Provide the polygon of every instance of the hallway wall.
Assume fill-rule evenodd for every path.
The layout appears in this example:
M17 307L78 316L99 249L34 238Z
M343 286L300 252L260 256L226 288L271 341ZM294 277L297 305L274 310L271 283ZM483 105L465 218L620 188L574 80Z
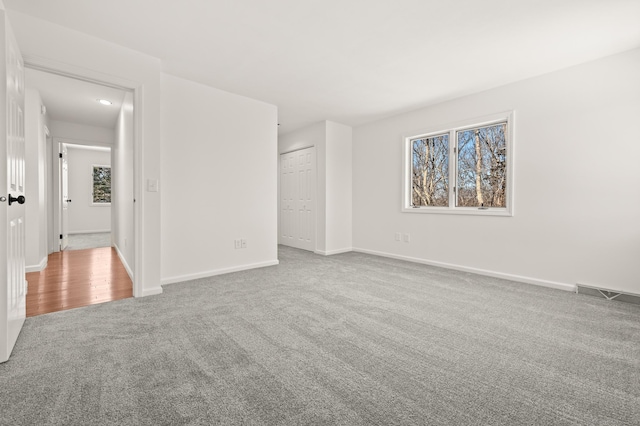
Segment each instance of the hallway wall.
M111 153L109 149L71 145L67 145L68 161L69 197L72 201L68 205L69 234L86 233L111 232L111 204L93 204L92 199L92 169L93 165L111 166Z

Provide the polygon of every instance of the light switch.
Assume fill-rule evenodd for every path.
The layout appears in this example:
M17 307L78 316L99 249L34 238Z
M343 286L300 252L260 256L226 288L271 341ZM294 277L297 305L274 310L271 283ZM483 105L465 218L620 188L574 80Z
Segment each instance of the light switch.
M148 179L147 182L147 192L158 192L158 180L156 179Z

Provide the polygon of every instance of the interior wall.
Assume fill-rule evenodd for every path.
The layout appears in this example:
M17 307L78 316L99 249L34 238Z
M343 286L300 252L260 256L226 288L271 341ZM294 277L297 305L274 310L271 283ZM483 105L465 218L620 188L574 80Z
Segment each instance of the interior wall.
M112 152L112 234L113 242L125 267L131 276L133 275L134 261L134 188L133 184L134 174L134 163L133 98L132 93L126 93L117 121L115 143Z
M112 128L106 128L75 123L66 122L57 120L50 120L50 130L52 137L73 140L74 143L91 145L98 144L104 144L113 145L115 138L115 130Z
M343 124L327 121L326 127L326 243L325 254L335 254L352 250L352 128Z
M68 159L68 194L71 201L68 205L69 234L111 232L111 204L100 205L92 203L92 171L93 165L111 166L111 152L107 149L97 149L74 145L67 145Z
M357 250L454 267L568 289L578 283L640 294L640 283L636 274L640 240L640 199L638 195L640 144L633 128L640 114L640 49L628 52L437 105L359 127L354 130L353 155L353 239ZM402 136L422 129L508 110L515 110L514 145L515 200L513 217L499 217L401 213L402 167ZM410 233L410 243L394 241L395 232Z
M329 121L323 121L280 136L278 142L278 150L279 154L293 151L312 146L316 148L317 175L316 184L316 253L327 255L350 251L352 246L352 127ZM277 211L280 212L280 204Z
M316 251L322 251L326 250L326 217L325 213L326 207L326 181L325 177L326 139L326 122L320 122L283 135L279 135L278 140L278 154L286 153L310 147L315 147L316 155L316 210L315 214L316 222ZM278 228L280 225L280 197L279 188L280 176L278 172ZM281 158L278 156L278 163ZM280 237L280 232L278 229L278 234Z
M47 124L47 116L42 113L42 100L38 91L28 87L28 80L25 92L25 197L27 201L25 205L26 238L25 255L25 264L28 272L43 270L47 263L48 251L47 190L45 176L48 171L46 162L47 142L44 128Z
M136 243L137 248L134 291L135 297L161 293L160 278L160 192L146 190L142 184L148 180L154 181L160 179L160 117L161 99L160 84L161 60L55 24L9 10L8 15L21 51L27 62L100 81L105 81L122 86L136 89L135 104L141 105L140 114L136 114L134 131L139 142L136 146L136 171L140 177L136 182L136 211L140 213L136 220Z
M163 107L162 114L162 282L169 283L249 268L277 264L277 110L275 106L219 90L170 75L162 74ZM245 239L248 247L235 250L234 239Z

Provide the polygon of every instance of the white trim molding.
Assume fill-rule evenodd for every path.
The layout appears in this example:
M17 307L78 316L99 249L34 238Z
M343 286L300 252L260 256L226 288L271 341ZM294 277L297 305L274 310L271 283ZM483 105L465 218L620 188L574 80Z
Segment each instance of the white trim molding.
M273 261L268 261L242 265L232 267L213 270L197 273L171 277L161 279L161 285L165 285L184 282L201 278L205 278L225 274L247 270L278 265L280 260L275 260Z
M161 286L156 286L158 287L144 289L140 295L139 296L134 294L134 297L144 297L149 296L158 295L163 293L163 290Z
M424 259L371 250L359 248L354 248L353 251L373 255L401 260L460 271L474 273L480 275L503 279L557 289L571 292L575 292L577 287L573 284L545 280L529 277L505 273L470 267L454 264Z
M25 271L26 273L33 272L39 272L45 269L48 263L48 256L45 256L40 262L38 265L33 265L27 266L25 267Z
M314 253L319 255L328 256L332 255L345 253L355 251L350 247L348 248L337 249L325 251L319 250L315 250Z
M133 278L134 274L126 260L123 254L119 248L117 244L114 243L113 246L122 264L127 272L127 273L132 281L133 283Z

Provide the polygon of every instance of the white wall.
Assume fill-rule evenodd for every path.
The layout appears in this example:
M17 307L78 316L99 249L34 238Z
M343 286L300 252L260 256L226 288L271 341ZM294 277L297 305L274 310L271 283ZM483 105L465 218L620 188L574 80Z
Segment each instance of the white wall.
M324 121L280 136L278 140L278 150L279 154L314 146L316 150L317 173L316 186L316 253L328 255L352 250L352 179L351 175L352 165L352 128L335 122Z
M162 282L169 283L241 269L277 264L277 110L275 106L219 90L169 75L162 75L163 106L162 115ZM247 239L247 249L234 249L234 239Z
M134 173L133 154L134 150L133 111L133 97L131 93L126 93L118 118L114 147L112 151L112 238L121 260L130 275L133 275L134 261L134 189L133 185Z
M326 217L325 213L326 207L326 169L325 165L326 151L326 122L320 122L303 128L283 135L279 135L278 140L278 163L280 159L279 155L285 153L310 147L314 147L316 152L316 212L315 216L316 222L316 251L324 251L326 247ZM278 215L280 215L280 193L278 187ZM280 177L278 172L278 186L280 181ZM278 228L280 225L280 221L278 216ZM278 229L278 236L282 235Z
M111 165L111 153L109 149L99 149L77 145L67 145L68 159L68 194L71 201L68 205L69 234L105 232L111 232L111 205L97 205L92 203L92 173L93 165Z
M46 159L47 145L45 131L48 119L41 113L42 100L38 91L28 87L28 80L25 92L25 195L26 201L25 206L26 241L25 254L25 264L28 272L43 270L47 263L48 249L47 192L45 177L48 171Z
M352 127L328 121L326 125L326 246L326 253L331 254L352 250Z
M136 180L136 210L140 216L136 221L136 241L140 245L136 259L134 295L141 296L161 293L160 280L160 192L149 192L143 189L143 181L160 179L160 110L161 106L160 77L161 63L158 59L79 32L19 13L9 11L8 15L21 50L27 62L64 72L135 89L134 103L138 106L134 129L136 136L136 172L142 177Z
M634 129L640 115L640 50L629 52L455 100L363 126L354 130L353 153L353 245L359 250L455 266L506 277L514 276L522 280L567 288L579 283L640 294L640 281L637 276L637 264L640 251L640 200L638 196L640 141ZM401 213L402 134L507 110L515 110L515 215L511 217L491 217ZM394 242L394 232L410 233L411 243Z
M56 120L50 120L50 132L52 137L66 139L74 143L92 145L98 144L102 145L106 144L113 145L115 138L115 130L113 129L67 122Z

